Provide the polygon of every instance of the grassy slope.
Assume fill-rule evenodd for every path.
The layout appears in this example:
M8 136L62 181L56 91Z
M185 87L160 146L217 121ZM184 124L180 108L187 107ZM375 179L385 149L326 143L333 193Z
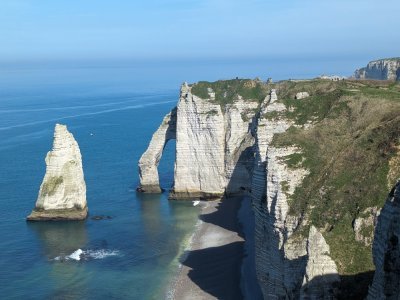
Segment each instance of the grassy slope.
M306 216L310 223L325 229L324 235L331 248L331 253L338 266L341 274L356 274L373 269L371 248L356 241L351 222L365 209L372 206L382 207L390 186L394 183L395 178L388 178L389 161L397 152L400 136L400 85L388 82L355 81L328 82L315 80L307 82L286 82L277 87L282 102L292 110L284 115L288 118L294 120L297 125L303 125L312 119L314 127L307 130L294 126L284 134L276 135L273 142L276 146L297 145L303 149L302 157L291 157L288 161L294 161L293 167L302 166L310 170L310 174L292 196L290 205L292 214ZM293 100L295 92L308 91L313 96L302 100ZM400 169L390 171L394 174L400 175Z

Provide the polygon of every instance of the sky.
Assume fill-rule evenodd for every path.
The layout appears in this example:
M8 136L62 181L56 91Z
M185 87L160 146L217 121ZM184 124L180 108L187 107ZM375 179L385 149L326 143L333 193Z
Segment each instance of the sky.
M356 57L370 60L383 57L400 56L400 36L398 22L400 11L400 0L382 0L378 1L362 0L224 0L143 0L0 0L0 62L12 62L57 60L199 60L250 59L254 60L269 58L290 59L339 57L348 58Z

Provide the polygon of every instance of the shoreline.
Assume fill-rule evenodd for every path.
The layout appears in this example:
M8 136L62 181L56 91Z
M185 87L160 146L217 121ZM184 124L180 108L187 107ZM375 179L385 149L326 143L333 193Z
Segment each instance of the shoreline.
M179 269L170 284L165 299L244 299L243 292L247 294L247 298L251 296L248 292L255 284L247 282L249 273L254 270L251 262L255 260L251 258L252 252L248 250L245 240L244 233L249 232L252 212L250 200L244 196L235 196L218 200L201 202L201 211L198 223L192 235L188 250L181 256ZM250 280L256 277L250 276Z

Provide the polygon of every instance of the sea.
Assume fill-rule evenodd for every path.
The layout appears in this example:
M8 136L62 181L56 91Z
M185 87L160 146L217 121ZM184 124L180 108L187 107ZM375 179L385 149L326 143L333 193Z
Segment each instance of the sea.
M139 182L137 164L164 115L174 107L178 99L180 84L184 81L211 80L240 77L271 77L267 67L255 61L239 66L228 63L217 66L213 63L192 65L183 63L178 67L172 63L160 69L156 61L149 65L129 66L118 64L107 66L62 64L5 66L0 68L0 281L1 299L164 299L174 275L178 272L180 261L188 248L201 209L190 202L168 201L168 189L172 186L175 154L173 140L167 144L159 166L160 182L166 192L152 195L135 192ZM45 156L52 146L55 123L65 124L78 142L82 154L89 212L89 219L77 222L26 222L26 217L34 207L45 170ZM304 67L298 77L312 77L321 72L319 68L311 70ZM290 65L275 77L290 78ZM95 216L101 216L100 220L91 219Z

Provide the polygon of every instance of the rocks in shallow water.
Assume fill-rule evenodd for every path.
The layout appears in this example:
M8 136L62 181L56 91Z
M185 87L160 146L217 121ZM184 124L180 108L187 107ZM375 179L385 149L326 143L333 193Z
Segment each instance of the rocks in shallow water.
M46 171L39 193L35 207L31 214L26 219L32 221L63 220L84 220L87 216L86 187L84 179L80 149L76 141L65 125L56 124L54 134L53 149L46 155Z
M96 216L92 216L91 219L93 220L97 220L95 221L100 220L109 220L113 218L111 216L97 215Z

